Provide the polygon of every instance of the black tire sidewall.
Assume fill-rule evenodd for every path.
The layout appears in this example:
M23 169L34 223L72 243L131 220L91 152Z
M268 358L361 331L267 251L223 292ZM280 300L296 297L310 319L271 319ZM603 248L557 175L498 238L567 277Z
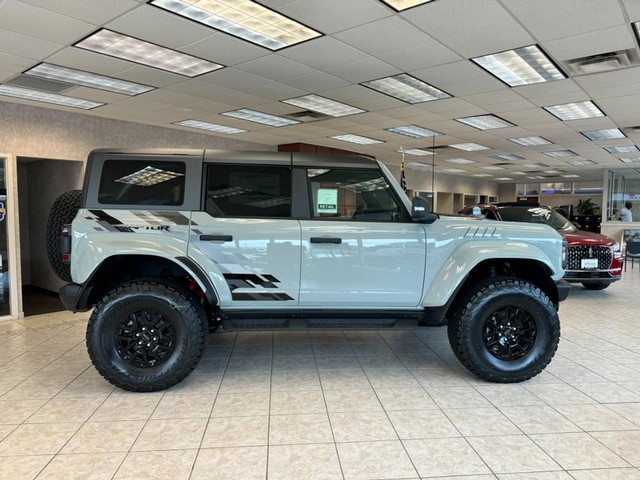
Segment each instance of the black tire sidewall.
M72 282L69 263L63 263L60 257L60 231L61 227L72 222L79 211L82 191L80 190L71 190L60 195L53 203L48 216L45 234L45 248L49 262L55 274L62 280L68 282Z

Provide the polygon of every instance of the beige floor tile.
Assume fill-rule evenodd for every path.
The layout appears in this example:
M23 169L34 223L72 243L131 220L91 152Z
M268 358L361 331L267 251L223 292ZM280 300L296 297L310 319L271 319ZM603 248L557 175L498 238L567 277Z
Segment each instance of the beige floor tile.
M608 408L604 405L565 405L563 406L557 406L556 410L572 422L582 429L586 431L632 430L640 428Z
M192 374L166 391L165 395L215 395L218 391L222 377L219 375L214 374L210 375L194 375Z
M7 437L7 436L17 428L20 426L17 424L13 425L7 424L1 424L0 427L0 441Z
M468 438L469 442L494 473L519 473L561 470L559 465L525 435L502 435L504 436L474 437Z
M224 373L227 374L246 374L269 373L271 372L272 360L272 356L266 356L264 357L235 357L229 360L228 364ZM224 359L213 359L218 361Z
M614 404L608 404L607 407L620 415L640 426L640 403L618 403Z
M266 331L264 332L257 331L255 332L238 332L238 334L235 343L236 346L257 345L273 345L273 332Z
M274 358L280 356L303 356L312 355L313 351L312 347L310 343L280 343L273 346L275 347L273 352Z
M371 385L368 379L362 370L358 371L354 370L330 370L319 372L323 390L336 389L342 390L347 389L352 389L371 388Z
M282 356L280 357L274 357L272 368L274 373L293 371L304 371L308 370L313 371L317 370L315 356Z
M160 396L155 395L149 396L142 394L124 396L111 396L94 412L90 419L92 422L115 421L140 420L146 420L150 417L160 400Z
M208 418L211 413L215 399L215 397L210 395L191 395L187 396L179 395L173 395L171 396L165 395L160 401L153 412L151 419L197 418Z
M94 368L91 368L67 385L55 398L68 398L91 397L107 398L116 388L101 377Z
M331 427L327 414L301 414L299 415L272 415L270 419L269 430L269 445L328 443L333 443L334 440Z
M84 422L90 417L103 402L103 398L90 397L85 398L55 398L51 400L25 421L29 423L47 423L70 422Z
M495 408L482 408L480 409L456 409L446 410L445 413L449 419L463 436L500 435L518 434L521 431L505 416L501 412Z
M403 388L420 387L420 385L413 375L405 367L401 370L367 370L366 374L371 384L374 388Z
M199 448L208 420L203 418L201 419L180 419L158 420L149 420L146 424L133 445L132 450L136 451L149 450L159 450L178 449L183 450Z
M605 468L626 467L630 465L606 447L590 436L585 433L564 433L560 434L550 434L532 435L531 438L558 463L566 470L575 469L586 469Z
M427 438L454 437L461 436L459 432L441 410L431 409L429 410L391 411L387 413L392 424L401 439L416 439Z
M197 375L222 375L227 369L228 362L226 358L202 358L192 373L192 374Z
M271 374L225 374L222 380L219 391L221 393L251 393L255 392L270 391Z
M357 355L357 358L360 364L365 371L374 370L406 370L406 367L396 355Z
M125 452L129 450L144 426L145 421L115 421L113 422L88 422L84 424L65 446L61 453L67 454L76 453Z
M417 473L400 441L378 441L374 442L338 443L337 448L340 462L345 480L370 480L377 479L381 480L394 479L415 478Z
M570 470L571 477L577 480L640 480L640 471L632 468L622 468L618 469L609 469L587 470Z
M274 345L291 343L295 344L302 343L311 343L309 332L305 331L298 331L292 330L290 331L274 332L273 339Z
M179 450L147 452L130 452L127 456L114 478L114 480L188 480L190 476L192 467L198 450Z
M375 393L386 411L400 410L418 410L435 408L439 408L423 388L403 388L381 389L376 389Z
M315 359L318 371L341 370L351 370L362 371L362 367L354 355L329 355L325 356L316 356Z
M475 386L476 390L481 394L492 404L497 407L506 407L515 406L513 407L525 406L544 405L544 402L535 396L519 384L502 384L500 385L479 385Z
M406 440L402 441L412 461L421 477L430 477L450 475L475 475L492 473L482 460L465 440L461 438L442 438L436 439Z
M55 424L23 424L17 428L0 442L0 456L25 455L35 455L56 454L75 433L80 427L82 423L57 423Z
M23 455L19 456L0 457L0 480L31 480L35 478L50 461L54 457L51 455L42 455L30 456Z
M373 389L351 389L349 390L328 390L324 391L324 396L328 412L353 412L376 411L381 412L383 409Z
M581 392L575 388L567 384L561 383L563 384L526 384L524 387L537 397L550 405L590 404L595 402L592 398Z
M571 385L600 403L638 402L640 402L640 395L636 394L624 387L612 382L605 383L574 383Z
M290 445L272 446L269 448L268 479L273 480L343 480L335 444L301 445Z
M526 434L579 432L581 429L553 408L548 406L533 406L531 407L506 407L500 409L516 426Z
M469 385L469 383L452 369L447 367L441 368L415 368L410 370L411 372L421 385L426 388L437 387L464 387Z
M196 460L190 480L261 480L266 479L267 457L267 446L260 447L221 448L207 449L201 449Z
M311 413L323 413L327 411L322 391L318 390L310 391L282 391L272 392L271 397L271 414L288 414Z
M303 371L275 372L272 375L272 391L298 391L302 390L306 391L313 390L320 390L321 387L319 377L317 371L307 370Z
M45 399L35 399L31 400L0 400L0 420L0 424L18 424L24 422L48 401Z
M4 400L18 400L41 399L48 399L52 398L68 385L74 379L42 378L37 378L31 377L26 380L4 394L1 399Z
M426 387L426 391L440 408L444 409L463 408L474 408L491 407L491 404L479 393L472 387Z
M621 432L597 432L591 435L611 450L635 467L640 467L640 431L636 430L637 431Z
M398 437L384 412L349 412L345 413L333 413L329 414L334 437L336 442L345 442L368 441L397 439Z
M270 344L254 344L238 345L236 344L233 349L232 354L232 358L237 357L250 357L271 356L273 352L273 346Z
M269 392L260 392L258 393L239 393L219 394L213 407L212 416L258 415L267 415L269 412Z
M38 477L38 480L111 480L121 464L125 457L125 453L92 453L87 454L57 455L46 467Z
M572 476L567 473L563 471L558 471L554 472L542 472L532 473L532 472L521 474L500 474L496 477L500 480L575 480Z
M202 443L202 448L225 447L258 446L268 444L269 416L247 416L245 417L215 417L211 418L207 426Z

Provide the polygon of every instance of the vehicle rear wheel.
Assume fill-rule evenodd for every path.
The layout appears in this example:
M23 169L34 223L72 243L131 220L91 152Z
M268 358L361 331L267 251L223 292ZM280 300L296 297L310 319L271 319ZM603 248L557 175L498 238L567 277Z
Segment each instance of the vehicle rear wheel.
M507 277L482 281L471 287L458 314L449 319L449 339L454 353L465 367L480 377L493 382L508 383L524 381L538 374L549 364L557 349L560 336L560 325L557 311L548 296L535 286L523 280Z
M67 282L72 282L69 263L63 263L60 254L60 228L66 224L70 224L76 216L80 206L81 190L71 190L60 195L53 203L49 214L46 229L46 250L49 261L54 272L60 279Z
M611 283L609 282L598 282L594 283L583 283L584 288L590 290L603 290L609 287Z
M87 330L87 346L90 357L98 372L111 383L125 390L140 392L148 392L166 389L184 379L197 365L204 351L208 329L205 311L197 299L176 285L159 281L144 280L126 284L110 292L95 308L90 318Z

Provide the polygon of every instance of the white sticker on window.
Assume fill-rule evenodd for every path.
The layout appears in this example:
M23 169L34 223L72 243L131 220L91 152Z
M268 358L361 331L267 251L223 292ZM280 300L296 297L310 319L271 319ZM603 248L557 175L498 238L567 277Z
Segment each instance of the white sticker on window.
M317 213L329 213L333 214L338 213L337 205L338 201L338 189L318 189L317 194L317 202L316 209Z

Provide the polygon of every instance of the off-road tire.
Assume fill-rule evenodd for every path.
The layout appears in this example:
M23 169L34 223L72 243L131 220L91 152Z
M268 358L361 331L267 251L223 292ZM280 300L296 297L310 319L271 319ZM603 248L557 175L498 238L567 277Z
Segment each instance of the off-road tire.
M449 317L448 333L451 346L456 356L463 365L473 373L486 380L498 383L512 383L524 381L537 375L549 364L557 349L560 337L560 325L557 311L549 297L537 287L528 282L512 277L501 277L481 281L469 287L461 299L462 303L458 312ZM522 358L510 360L501 359L493 355L485 344L485 336L489 321L500 309L516 307L523 311L535 323L536 334L530 350Z
M583 283L584 288L588 290L603 290L609 287L611 283L612 282L597 282L593 283Z
M59 196L52 205L48 218L46 229L46 251L51 266L56 275L62 280L66 282L71 282L70 264L63 263L60 257L60 230L63 225L71 223L76 216L80 206L81 190L71 190Z
M87 329L87 348L91 359L98 372L111 383L125 390L140 392L149 392L167 389L187 377L200 361L206 344L208 329L205 311L196 297L175 284L161 280L142 280L123 285L107 294L94 310L90 318ZM142 368L131 364L118 351L116 336L121 326L121 322L134 313L141 313L159 315L171 323L175 334L174 346L167 358L159 364Z

